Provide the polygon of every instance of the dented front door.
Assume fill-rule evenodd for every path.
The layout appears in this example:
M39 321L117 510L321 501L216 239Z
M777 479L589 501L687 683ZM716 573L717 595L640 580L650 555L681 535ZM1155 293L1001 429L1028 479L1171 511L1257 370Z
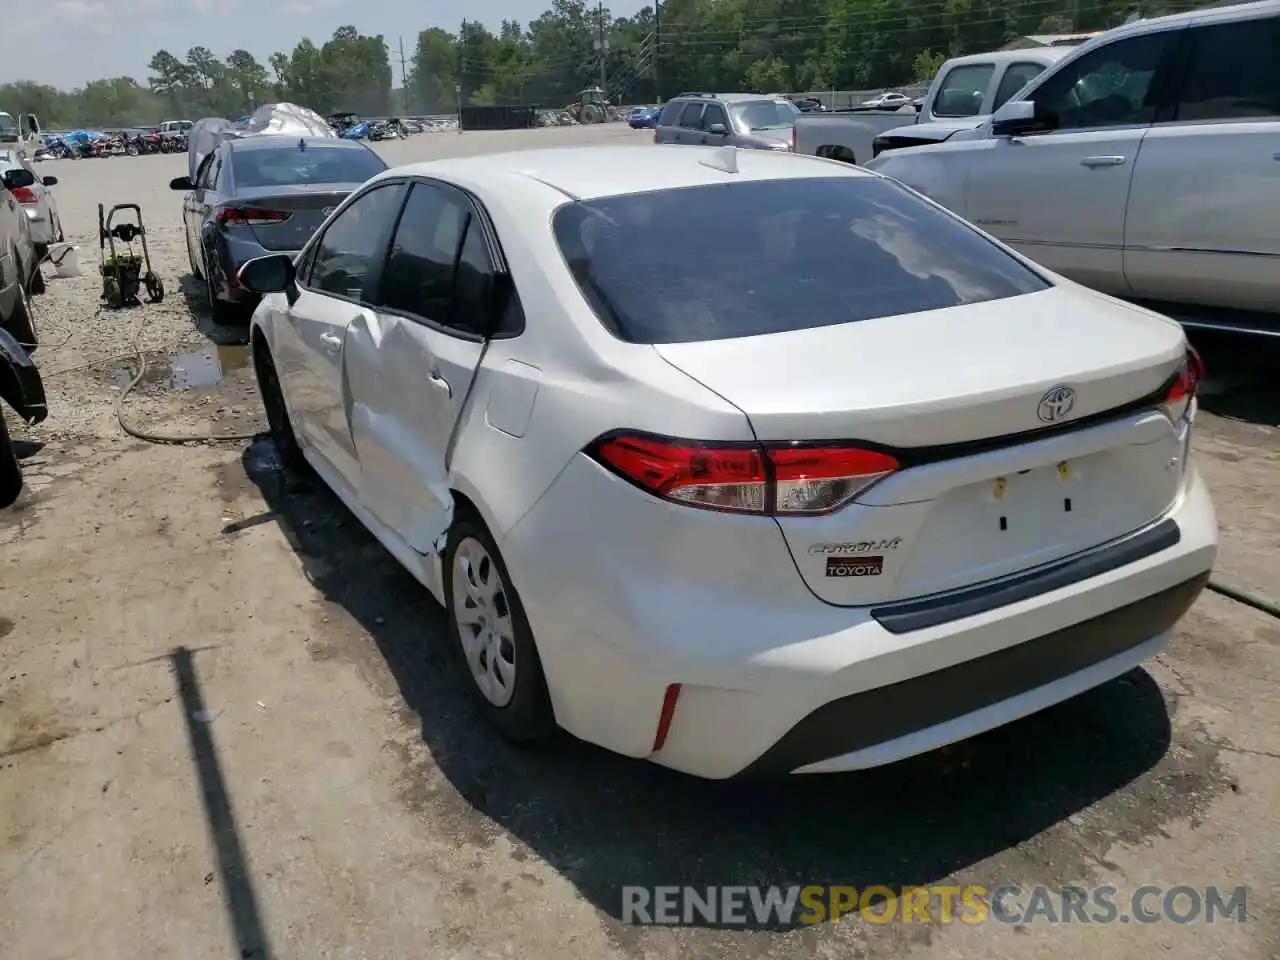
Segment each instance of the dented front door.
M467 239L473 212L468 197L441 184L414 183L381 274L375 309L362 312L347 329L344 354L350 401L349 418L360 467L359 497L365 507L421 554L433 553L452 520L453 507L449 471L452 443L465 418L472 385L485 347L475 313L477 280L492 276L480 227Z

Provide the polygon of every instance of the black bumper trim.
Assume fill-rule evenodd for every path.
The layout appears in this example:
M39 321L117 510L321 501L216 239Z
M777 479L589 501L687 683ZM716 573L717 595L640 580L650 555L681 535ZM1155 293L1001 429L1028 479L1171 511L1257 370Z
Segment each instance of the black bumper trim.
M785 775L807 765L840 756L938 725L1046 685L1127 651L1172 628L1194 602L1210 577L1208 571L1166 590L1053 633L925 675L832 701L809 714L737 776L742 777Z
M979 614L1050 592L1130 564L1176 545L1180 540L1180 530L1174 520L1169 518L1134 536L1018 575L944 594L876 606L871 609L871 616L890 633L901 634L936 626Z

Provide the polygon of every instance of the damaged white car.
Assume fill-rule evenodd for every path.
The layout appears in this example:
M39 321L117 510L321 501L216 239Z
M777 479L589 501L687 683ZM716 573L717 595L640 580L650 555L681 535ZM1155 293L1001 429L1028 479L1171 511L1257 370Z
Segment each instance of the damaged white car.
M1121 675L1160 650L1209 577L1218 533L1209 493L1188 456L1200 364L1177 323L1053 276L900 184L852 166L768 151L635 146L551 150L440 161L395 169L366 182L331 215L297 259L268 255L242 267L241 283L265 296L251 323L255 363L274 441L292 464L309 464L396 558L442 601L483 713L510 739L530 739L560 728L610 749L706 777L848 770L889 762L1004 724Z

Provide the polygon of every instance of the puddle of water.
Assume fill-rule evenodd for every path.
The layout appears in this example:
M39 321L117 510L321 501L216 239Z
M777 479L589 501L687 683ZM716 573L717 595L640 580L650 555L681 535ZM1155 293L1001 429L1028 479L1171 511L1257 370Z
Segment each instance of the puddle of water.
M248 344L212 344L202 348L149 359L141 384L161 386L169 389L184 390L209 388L219 383L231 372L248 367L251 359L250 348ZM128 385L136 374L136 368L131 364L115 367L109 374L109 380L115 385L122 388Z

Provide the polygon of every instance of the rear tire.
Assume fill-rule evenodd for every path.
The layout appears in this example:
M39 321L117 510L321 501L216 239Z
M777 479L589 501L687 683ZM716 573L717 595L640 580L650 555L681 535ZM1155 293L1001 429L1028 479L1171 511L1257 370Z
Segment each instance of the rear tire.
M216 291L213 271L206 255L204 259L204 274L208 307L214 323L219 326L243 326L247 324L252 314L252 310L246 311L243 306L225 301L218 297Z
M521 602L496 544L482 521L469 511L456 513L443 560L443 588L450 624L450 634L483 716L505 740L517 743L534 741L551 735L556 728L553 709L533 635Z
M19 342L22 347L29 352L34 352L38 345L38 335L36 330L32 306L26 284L17 283L17 297L13 311L5 326Z
M306 469L307 462L294 432L280 381L270 351L261 340L256 340L253 351L255 371L267 418L271 438L285 467L294 470Z

